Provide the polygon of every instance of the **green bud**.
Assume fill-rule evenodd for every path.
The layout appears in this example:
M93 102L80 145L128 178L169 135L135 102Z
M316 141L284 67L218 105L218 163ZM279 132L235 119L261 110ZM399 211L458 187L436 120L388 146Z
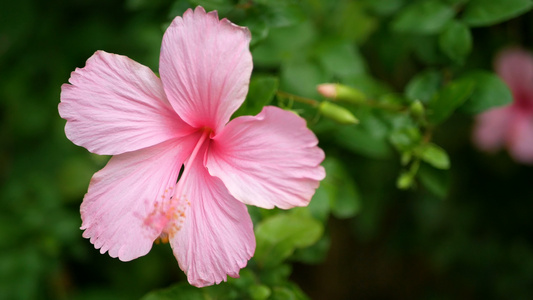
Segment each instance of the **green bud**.
M410 170L402 171L397 179L397 180L396 184L399 189L405 190L414 186L415 182L415 177L418 171L420 166L420 162L419 160L415 160L411 165L409 169Z
M418 100L417 100L412 103L411 102L410 108L409 108L412 115L416 118L420 118L424 116L425 112L425 110L423 104Z
M320 113L326 117L331 119L341 124L347 125L356 124L360 122L350 111L343 107L332 103L328 101L324 101L319 104L318 109Z
M401 163L404 167L405 166L411 161L412 157L412 152L410 151L406 151L401 154Z
M401 173L397 180L396 184L399 189L405 190L411 187L413 187L412 186L414 182L414 178L413 174L410 173L412 172L405 172Z
M366 96L359 90L354 88L339 84L334 84L328 83L326 84L321 84L317 86L317 91L322 95L326 97L334 100L338 100L347 102L355 104L359 104L366 101Z

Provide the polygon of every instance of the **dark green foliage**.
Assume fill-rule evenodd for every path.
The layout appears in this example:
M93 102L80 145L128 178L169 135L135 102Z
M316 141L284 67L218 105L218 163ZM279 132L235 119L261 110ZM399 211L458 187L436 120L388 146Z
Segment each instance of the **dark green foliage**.
M47 1L19 0L0 3L0 299L313 299L389 298L422 299L528 299L533 293L533 263L531 167L516 165L504 152L490 156L473 149L470 138L473 115L510 103L513 97L508 87L493 71L492 60L499 50L512 44L532 48L533 20L531 0L208 0ZM94 155L66 140L57 109L61 87L76 67L82 67L96 49L126 55L157 72L161 39L165 29L174 17L199 4L251 30L254 68L246 101L233 117L258 114L265 105L276 105L302 115L316 134L327 157L323 164L327 173L309 206L285 211L248 207L254 222L257 244L255 256L235 280L201 289L190 286L167 245L155 245L149 255L126 264L102 254L81 237L79 207L93 173L104 166L108 158ZM323 98L315 88L318 83L338 83L357 90L361 96L353 102ZM360 121L355 125L339 125L333 116L318 110L330 104Z

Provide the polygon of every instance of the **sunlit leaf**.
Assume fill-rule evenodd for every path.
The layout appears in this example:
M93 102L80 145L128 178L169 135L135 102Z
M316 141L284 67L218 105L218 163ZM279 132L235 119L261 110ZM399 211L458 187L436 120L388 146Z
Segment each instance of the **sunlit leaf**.
M295 249L309 246L318 241L323 231L323 226L317 221L314 218L291 214L279 214L264 220L256 226L255 231L257 244L256 246L255 259L262 267L270 267L279 264L293 253Z
M449 169L450 165L450 161L448 155L444 149L432 143L429 143L422 146L420 150L420 158L434 167L440 169Z
M272 293L271 289L267 286L262 284L253 284L248 288L251 299L256 300L264 300L269 298Z

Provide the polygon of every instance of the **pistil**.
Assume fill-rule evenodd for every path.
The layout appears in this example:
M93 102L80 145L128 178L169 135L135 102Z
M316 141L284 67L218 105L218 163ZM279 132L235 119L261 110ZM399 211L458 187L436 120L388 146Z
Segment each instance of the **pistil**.
M170 237L178 231L180 230L186 216L186 211L190 204L189 200L183 193L183 188L194 162L212 130L205 128L203 131L186 163L182 174L174 188L170 187L164 193L170 192L173 195L169 198L165 195L162 195L163 200L161 205L158 207L157 202L152 213L144 221L146 225L151 227L155 230L160 233L159 239L155 241L167 242Z
M211 130L206 128L203 131L202 135L199 139L188 160L186 164L183 172L181 176L178 181L174 190L173 199L179 200L182 192L183 184L185 181L189 173L195 159L200 149L211 132Z

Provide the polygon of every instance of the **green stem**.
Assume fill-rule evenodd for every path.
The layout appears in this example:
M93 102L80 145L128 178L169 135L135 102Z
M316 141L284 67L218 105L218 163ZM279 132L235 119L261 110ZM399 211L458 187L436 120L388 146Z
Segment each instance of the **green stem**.
M307 104L313 107L317 107L320 103L319 101L312 99L295 95L290 93L279 90L275 94L279 97L290 99L299 102Z

